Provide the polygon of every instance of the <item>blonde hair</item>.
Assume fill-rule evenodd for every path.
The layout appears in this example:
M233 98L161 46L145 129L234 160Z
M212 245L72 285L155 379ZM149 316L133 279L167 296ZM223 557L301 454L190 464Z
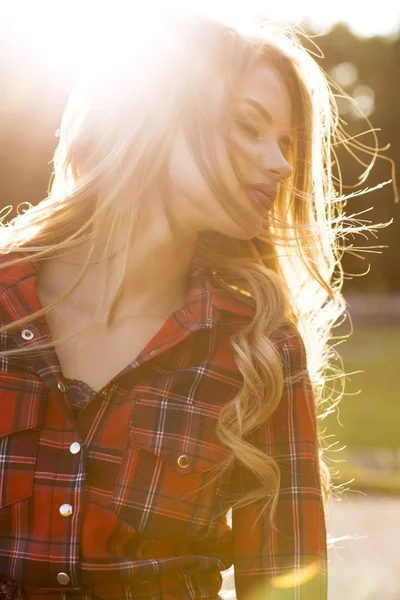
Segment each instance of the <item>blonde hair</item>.
M73 286L57 301L23 319L0 328L0 333L33 321L66 299L82 280L99 245L104 259L102 287L97 310L112 322L128 266L129 242L141 228L141 201L150 185L162 176L178 127L182 125L190 150L205 178L212 183L216 199L239 224L244 217L236 213L221 177L215 176L213 146L216 124L231 142L228 105L245 73L260 63L276 66L290 90L296 125L288 159L294 170L289 180L281 187L273 209L256 238L244 241L206 230L199 233L194 250L194 260L212 271L215 278L231 293L254 305L254 316L247 326L231 337L236 363L244 382L239 393L221 409L217 427L219 441L232 451L232 461L238 461L261 482L258 488L237 501L234 506L243 506L255 500L270 510L271 525L279 494L280 474L277 463L245 439L275 412L286 384L283 361L275 337L288 321L297 328L304 342L318 415L322 419L327 378L341 377L341 367L331 366L332 349L328 344L332 328L345 314L345 303L341 292L343 275L340 263L346 233L365 230L365 224L345 222L341 212L347 198L334 190L332 170L333 141L356 148L367 148L356 140L347 142L341 129L336 103L326 75L302 44L295 29L258 22L248 33L193 11L181 11L159 28L157 52L151 52L151 45L129 51L129 42L121 35L117 69L112 60L99 60L99 67L88 71L73 91L62 119L54 162L54 176L47 197L2 227L3 252L21 252L23 257L0 264L3 270L19 262L46 260L57 252L88 243L89 249L83 268ZM109 252L117 240L123 240L115 285L106 286ZM324 460L322 433L318 433L323 498L326 504L333 488L329 470ZM224 83L224 97L217 121L212 117L212 87L217 78ZM240 183L244 180L236 164L233 144L228 144L229 156ZM3 356L26 352L23 348L1 352ZM132 201L129 189L135 189L136 201ZM53 344L41 344L43 350ZM304 370L294 375L303 377Z

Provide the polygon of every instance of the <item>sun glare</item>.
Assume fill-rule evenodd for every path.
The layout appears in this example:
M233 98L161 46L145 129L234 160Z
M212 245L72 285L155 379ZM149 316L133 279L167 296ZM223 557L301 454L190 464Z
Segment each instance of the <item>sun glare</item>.
M35 62L39 60L56 72L57 78L61 77L63 73L78 73L95 60L99 63L111 56L114 47L121 41L121 36L129 36L129 46L133 50L149 43L153 45L156 43L157 17L158 12L153 9L159 3L121 4L109 2L99 3L89 0L78 4L73 2L42 1L33 2L16 2L7 6L2 15L3 27L9 38L21 40L24 46L30 47L30 55Z
M130 43L139 45L147 39L152 43L156 41L155 29L158 14L176 6L191 7L229 23L242 26L256 15L297 24L307 22L318 27L320 32L326 31L337 21L347 22L359 35L372 35L378 33L389 33L399 26L399 11L390 0L380 0L379 10L365 10L359 4L341 0L337 0L329 5L315 0L305 0L301 3L291 1L276 4L267 3L263 0L249 0L245 3L236 3L225 0L151 0L145 2L96 2L92 0L51 0L13 0L2 7L1 34L14 39L29 47L32 60L36 57L53 67L59 77L65 72L79 70L88 56L94 58L104 52L111 51L120 34L121 28L130 36Z

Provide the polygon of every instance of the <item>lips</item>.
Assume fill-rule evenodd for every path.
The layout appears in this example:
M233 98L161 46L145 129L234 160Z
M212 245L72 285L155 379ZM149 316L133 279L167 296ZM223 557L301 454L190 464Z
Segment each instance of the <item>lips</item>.
M277 191L277 187L273 185L260 183L262 184L255 184L251 186L250 187L251 190L255 190L260 192L264 194L265 196L269 197L272 202L276 199Z
M249 187L249 191L251 195L263 205L267 210L271 209L276 198L277 193L277 189L275 186L267 184L256 184Z

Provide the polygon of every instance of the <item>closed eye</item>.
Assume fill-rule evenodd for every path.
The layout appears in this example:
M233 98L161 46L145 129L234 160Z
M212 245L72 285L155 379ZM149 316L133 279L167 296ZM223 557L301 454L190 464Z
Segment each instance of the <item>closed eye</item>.
M251 136L254 137L258 138L261 136L261 132L259 131L254 127L247 121L242 119L235 119L234 121L247 133Z
M256 109L266 122L268 125L273 126L274 122L273 118L269 111L258 102L256 100L249 98L243 98L243 101L252 106ZM292 142L291 136L286 135L282 135L279 141L289 148Z

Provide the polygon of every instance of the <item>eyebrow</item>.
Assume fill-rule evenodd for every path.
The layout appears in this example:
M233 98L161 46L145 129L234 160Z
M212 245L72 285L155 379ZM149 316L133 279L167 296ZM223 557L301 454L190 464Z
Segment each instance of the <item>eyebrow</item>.
M242 98L242 101L247 103L255 107L267 123L272 126L274 122L273 118L270 112L266 109L257 101L253 99L249 98ZM285 144L289 145L292 143L292 139L289 135L285 135L280 138Z

